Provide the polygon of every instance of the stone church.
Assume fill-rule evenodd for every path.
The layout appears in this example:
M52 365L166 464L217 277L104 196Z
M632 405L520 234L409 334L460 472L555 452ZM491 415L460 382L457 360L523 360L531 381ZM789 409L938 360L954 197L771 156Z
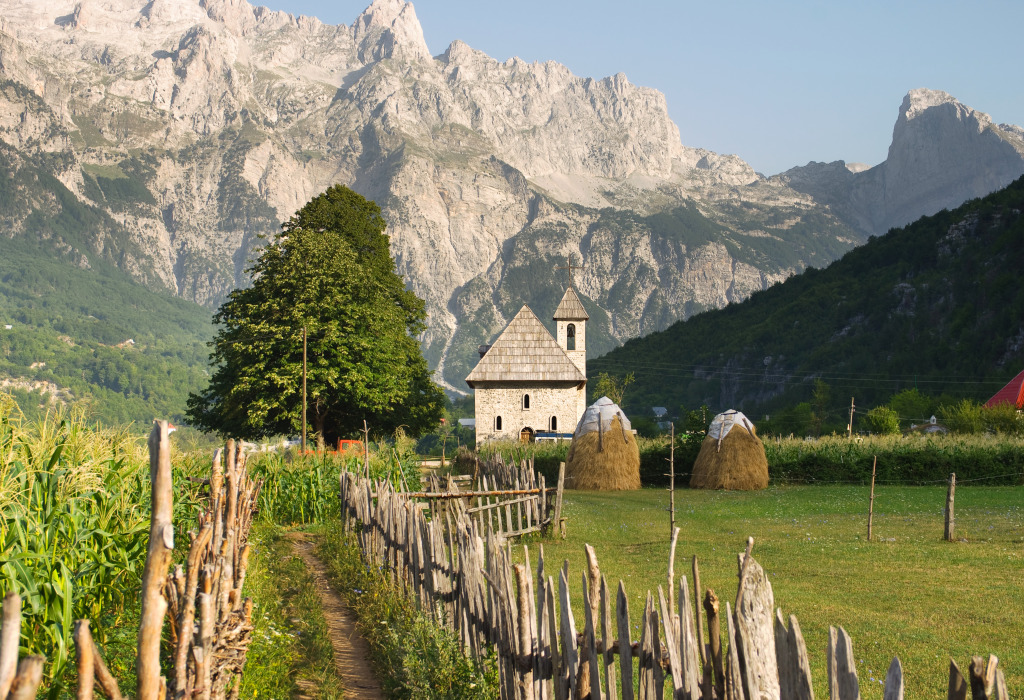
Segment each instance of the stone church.
M586 322L589 317L571 285L566 291L554 314L557 338L553 338L531 309L525 304L491 346L481 346L481 359L465 380L475 391L476 444L499 439L533 440L538 434L572 433L586 408Z

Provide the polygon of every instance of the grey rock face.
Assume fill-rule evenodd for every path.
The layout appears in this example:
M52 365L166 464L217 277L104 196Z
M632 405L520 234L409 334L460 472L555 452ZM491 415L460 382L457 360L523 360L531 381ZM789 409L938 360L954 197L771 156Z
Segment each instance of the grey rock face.
M904 98L893 132L893 136L886 161L872 168L853 172L841 161L829 164L815 163L792 169L779 176L780 181L833 207L845 220L865 234L876 235L947 208L952 208L971 198L983 196L1005 186L1024 173L1024 132L1020 127L994 124L989 116L964 105L945 92L915 88Z

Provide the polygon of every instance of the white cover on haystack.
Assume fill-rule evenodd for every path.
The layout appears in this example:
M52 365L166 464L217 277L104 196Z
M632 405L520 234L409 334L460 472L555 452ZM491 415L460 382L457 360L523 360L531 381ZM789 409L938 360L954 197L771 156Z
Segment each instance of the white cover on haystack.
M623 429L631 432L631 425L619 406L607 397L601 397L586 409L574 432L574 438L588 433L598 431L598 424L600 420L602 431L606 432L610 429L612 420L615 416L619 417Z
M721 440L726 436L733 426L740 425L747 429L752 435L754 432L754 424L740 411L731 410L717 414L710 425L707 435L716 440Z

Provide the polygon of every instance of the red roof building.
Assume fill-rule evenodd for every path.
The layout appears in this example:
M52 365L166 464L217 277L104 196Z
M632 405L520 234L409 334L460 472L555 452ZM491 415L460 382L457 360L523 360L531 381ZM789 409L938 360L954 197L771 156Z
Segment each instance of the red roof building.
M985 407L993 407L1001 404L1008 403L1013 405L1019 409L1024 408L1024 371L1022 371L985 403Z

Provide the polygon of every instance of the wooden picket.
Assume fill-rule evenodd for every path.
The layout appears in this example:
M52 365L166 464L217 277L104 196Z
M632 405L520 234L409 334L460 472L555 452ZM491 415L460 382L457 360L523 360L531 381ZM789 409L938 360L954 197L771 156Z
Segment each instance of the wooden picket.
M722 640L718 597L709 589L702 600L697 582L692 590L687 576L668 578L669 595L660 586L656 598L649 591L640 621L640 641L630 639L631 620L624 583L619 582L613 616L611 594L592 548L586 547L587 569L582 575L583 619L577 622L572 611L568 562L550 576L542 546L538 548L535 571L524 547L524 564L514 564L507 536L542 522L541 503L499 501L483 494L499 485L521 490L541 482L520 474L482 473L470 507L432 511L418 507L415 499L384 481L372 483L358 474L342 473L340 479L343 518L347 529L355 529L367 563L387 569L396 581L402 581L425 612L456 633L468 654L480 663L490 645L497 658L500 700L661 700L667 685L674 700L813 700L808 653L795 615L786 619L776 606L768 576L752 555L752 539L738 559L739 583L735 606L725 605L727 640ZM968 686L973 700L1009 700L1002 670L994 657L972 659L967 680L951 662L948 699L966 699ZM860 698L850 636L841 628L832 628L827 652L831 700ZM884 698L903 698L903 668L895 657L885 680ZM694 561L694 578L699 582L699 569Z

